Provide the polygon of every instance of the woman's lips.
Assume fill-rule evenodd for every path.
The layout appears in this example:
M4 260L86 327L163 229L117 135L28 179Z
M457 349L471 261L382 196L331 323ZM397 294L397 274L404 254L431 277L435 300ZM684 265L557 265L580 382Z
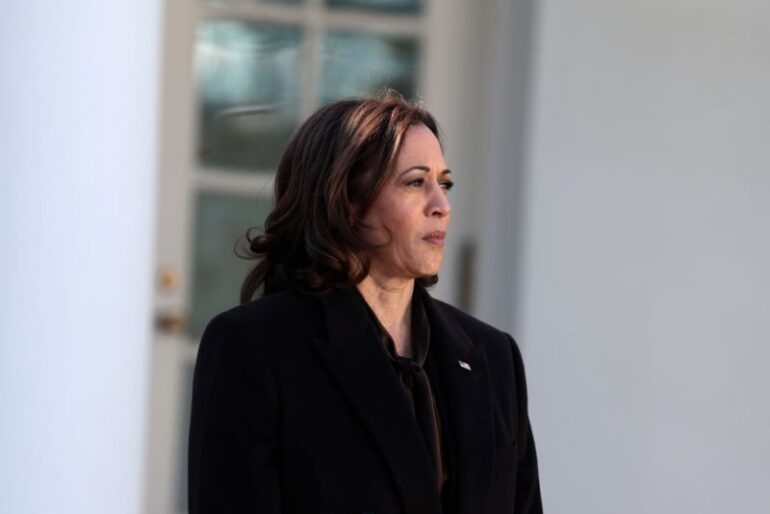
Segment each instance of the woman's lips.
M439 246L443 246L446 233L445 232L437 231L438 232L433 232L423 237L423 240L433 245Z

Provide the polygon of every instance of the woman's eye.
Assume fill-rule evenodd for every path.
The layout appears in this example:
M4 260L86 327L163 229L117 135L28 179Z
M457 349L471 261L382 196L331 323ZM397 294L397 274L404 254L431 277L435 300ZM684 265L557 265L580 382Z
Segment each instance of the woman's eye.
M416 179L408 182L406 186L414 188L419 188L423 187L425 183L425 179L419 178L421 179ZM447 191L451 190L454 185L454 181L447 180L440 183L440 187Z

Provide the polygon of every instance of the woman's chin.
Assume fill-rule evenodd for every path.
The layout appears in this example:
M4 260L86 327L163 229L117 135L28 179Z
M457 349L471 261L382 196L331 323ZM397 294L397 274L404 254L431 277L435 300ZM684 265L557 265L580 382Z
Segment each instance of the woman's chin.
M423 267L419 276L430 276L437 275L440 271L442 262L437 262L439 263L432 264L428 266Z

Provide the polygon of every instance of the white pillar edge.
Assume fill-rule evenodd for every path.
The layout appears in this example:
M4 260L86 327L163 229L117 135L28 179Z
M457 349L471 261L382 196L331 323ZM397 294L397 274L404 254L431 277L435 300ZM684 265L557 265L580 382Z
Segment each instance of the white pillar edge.
M4 115L0 130L0 237L3 247L0 257L0 406L4 421L0 426L0 512L31 513L137 513L143 510L148 385L151 335L151 297L155 216L157 112L161 3L151 0L120 0L101 4L77 0L62 6L34 0L12 0L0 22L0 65L4 71L0 87Z

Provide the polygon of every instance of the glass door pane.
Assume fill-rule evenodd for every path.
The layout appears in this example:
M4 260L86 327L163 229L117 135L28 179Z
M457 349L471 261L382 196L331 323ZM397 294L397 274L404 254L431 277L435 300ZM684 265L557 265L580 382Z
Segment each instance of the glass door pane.
M385 88L390 88L395 90L407 99L413 99L416 94L419 44L415 38L389 36L372 33L337 30L329 30L324 35L321 48L321 60L320 101L323 103L344 97L369 95Z
M234 245L249 227L255 226L261 229L272 206L272 199L268 196L243 196L225 193L203 191L198 194L193 255L192 304L189 330L196 340L201 336L206 325L215 315L238 304L241 284L249 269L254 265L256 261L240 259L234 252Z
M299 111L300 57L300 30L295 27L235 21L216 20L204 23L198 30L196 46L196 63L199 97L199 162L205 167L220 167L253 170L271 170L276 166L282 150L297 124Z
M352 8L375 11L414 13L422 12L423 4L422 0L326 0L327 5L333 8L335 7Z

